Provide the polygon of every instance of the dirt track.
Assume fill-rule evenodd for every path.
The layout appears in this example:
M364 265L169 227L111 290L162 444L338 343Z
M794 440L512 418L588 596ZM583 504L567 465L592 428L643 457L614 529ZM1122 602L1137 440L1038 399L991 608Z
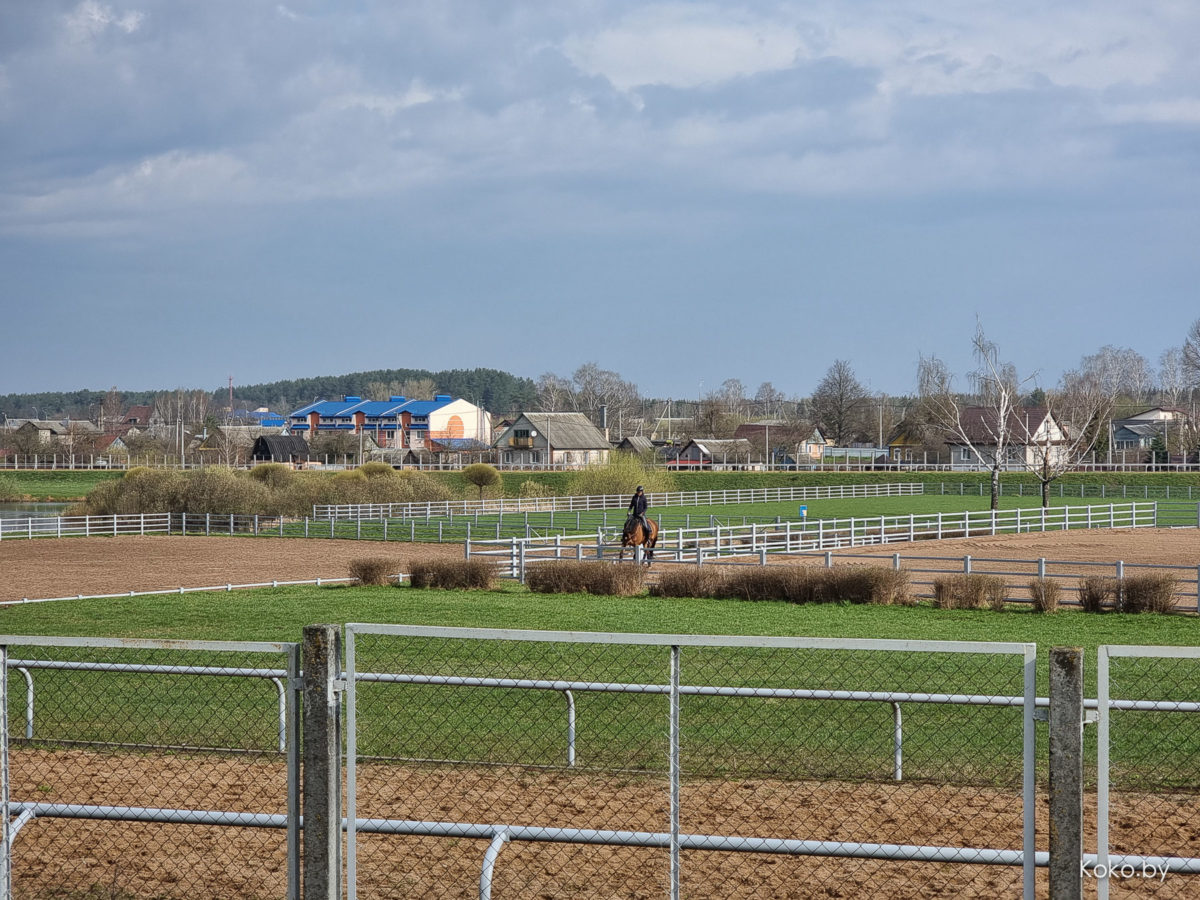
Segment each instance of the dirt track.
M409 544L327 540L130 536L117 538L92 538L9 540L0 543L0 601L243 583L346 577L350 560L366 556L385 556L396 559L401 566L415 559L433 556L461 559L463 551L459 544ZM991 558L1113 563L1122 559L1126 564L1200 566L1200 529L1143 529L1135 530L1053 532L862 547L834 554L880 556L905 555Z

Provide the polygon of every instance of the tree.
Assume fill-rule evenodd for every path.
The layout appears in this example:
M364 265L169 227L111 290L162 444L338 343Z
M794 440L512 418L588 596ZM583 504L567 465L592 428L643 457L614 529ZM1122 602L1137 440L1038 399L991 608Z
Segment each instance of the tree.
M499 485L502 479L499 471L491 465L483 463L476 463L464 467L461 472L463 479L479 489L479 499L482 500L484 489Z
M968 449L977 462L990 470L990 509L998 509L1000 472L1006 465L1013 436L1014 411L1021 387L1014 366L1000 360L997 346L987 339L981 324L977 323L973 346L976 369L969 376L978 405L966 415L953 388L953 377L945 363L935 357L921 357L918 367L918 378L921 401L928 419L940 430Z
M539 411L548 412L554 412L569 411L570 400L572 392L570 381L555 374L547 372L540 376L536 383L536 404Z
M1187 388L1183 364L1183 352L1181 348L1175 347L1166 350L1161 354L1159 362L1159 391L1165 405L1173 407L1178 405L1180 397Z
M97 424L102 433L116 426L120 421L123 405L123 397L114 384L106 394L100 406L99 420Z
M1188 389L1200 388L1200 317L1193 322L1188 331L1181 351L1183 374Z
M851 440L861 431L870 400L867 391L857 379L849 363L844 360L835 360L812 394L812 407L814 416L825 434L835 445L842 445Z
M768 418L777 418L782 416L785 397L782 392L777 390L770 381L761 383L753 398L756 414Z

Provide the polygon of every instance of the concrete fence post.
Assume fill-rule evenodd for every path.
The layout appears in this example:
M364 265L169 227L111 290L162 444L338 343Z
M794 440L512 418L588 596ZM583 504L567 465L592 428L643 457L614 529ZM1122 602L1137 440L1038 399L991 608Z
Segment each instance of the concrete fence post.
M1083 890L1083 754L1082 737L1084 718L1083 693L1083 649L1056 647L1050 653L1049 716L1049 894L1051 900L1082 900Z
M342 900L341 696L343 691L340 629L335 625L313 625L304 627L302 654L303 676L303 776L302 783L303 821L303 864L302 897L306 900Z

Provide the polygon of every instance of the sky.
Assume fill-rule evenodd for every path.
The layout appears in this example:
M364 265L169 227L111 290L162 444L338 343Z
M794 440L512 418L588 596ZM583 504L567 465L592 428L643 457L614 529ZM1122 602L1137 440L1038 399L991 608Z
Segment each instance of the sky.
M1191 0L679 2L449 0L266 2L250 0L6 0L0 13L0 392L208 387L386 368L496 368L532 378L594 362L636 383L645 396L694 398L733 378L803 397L839 358L874 392L914 392L918 359L934 355L965 376L977 323L1022 376L1047 385L1104 345L1133 348L1155 365L1200 313L1200 5Z

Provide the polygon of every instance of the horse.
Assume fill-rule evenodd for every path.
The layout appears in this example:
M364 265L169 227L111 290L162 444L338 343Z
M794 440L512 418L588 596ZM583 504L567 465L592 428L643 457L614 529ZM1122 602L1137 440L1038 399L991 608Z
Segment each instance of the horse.
M623 561L624 549L629 546L634 548L634 556L636 560L636 548L640 546L643 550L645 565L649 567L653 560L653 552L657 542L659 531L658 523L654 520L647 517L646 521L649 528L649 536L647 537L637 516L631 516L627 520L623 529L621 541L621 550L619 556L619 561Z

